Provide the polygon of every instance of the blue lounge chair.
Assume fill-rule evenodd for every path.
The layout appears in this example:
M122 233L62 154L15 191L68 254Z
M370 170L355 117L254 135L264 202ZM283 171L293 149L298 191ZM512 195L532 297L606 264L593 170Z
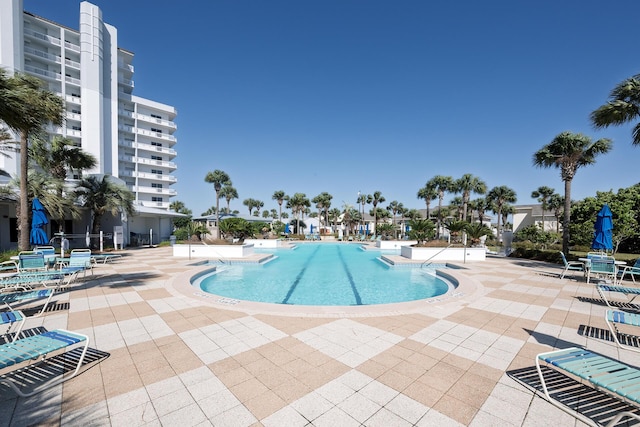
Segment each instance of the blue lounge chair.
M607 258L601 257L603 258L592 258L587 266L587 283L589 283L592 276L597 276L603 278L606 280L610 279L615 284L617 273L617 268L615 264L615 260L609 257Z
M593 425L593 420L582 415L561 404L551 397L550 393L541 369L541 361L554 369L569 374L582 380L584 384L588 384L594 388L602 391L613 397L636 406L640 403L640 373L639 369L582 348L574 347L538 354L536 358L536 366L545 397L549 402L579 419ZM616 426L623 418L630 418L640 421L640 415L627 411L616 413L606 426ZM611 411L611 407L607 406L602 410Z
M585 272L585 264L581 262L577 261L573 261L569 262L562 251L560 251L560 252L564 266L564 268L560 276L561 279L563 279L567 272L570 271L578 271Z
M605 316L605 321L611 333L614 340L618 346L636 352L640 352L640 347L636 347L621 343L618 336L621 333L616 325L626 325L640 328L640 314L628 313L615 310L607 310ZM640 334L640 329L637 330ZM630 335L625 333L624 335ZM633 335L639 335L638 333Z
M12 342L19 338L21 332L23 327L26 320L26 316L20 311L11 311L7 312L0 312L0 325L5 325L8 327L5 334L9 335L10 332L13 325L17 325L13 333L13 337L10 342Z
M77 276L77 271L65 274L65 272L49 270L49 271L39 272L41 271L21 273L1 278L0 279L0 292L8 290L12 291L21 290L27 291L32 289L36 286L42 285L46 288L51 288L58 290L67 287L74 281Z
M89 336L60 329L20 339L13 342L0 345L0 383L8 386L20 396L27 397L65 381L75 376L79 371L87 351L89 340ZM20 388L20 384L24 383L24 378L15 379L23 373L29 376L29 383L39 376L32 376L27 373L34 363L43 363L47 357L76 346L82 346L82 350L73 373L69 375L63 374L28 391Z
M61 262L59 272L66 274L83 272L83 277L86 276L86 271L90 270L93 276L93 261L91 257L91 250L72 250L69 258Z
M607 297L607 293L612 293L612 292L625 294L629 300L620 303L625 304L634 304L634 299L640 295L640 288L617 286L602 284L596 287L597 290L601 297L609 307L616 308L618 307L613 306Z
M54 289L42 289L42 290L7 293L0 293L0 304L6 305L9 310L15 311L12 304L19 303L24 303L30 301L30 300L45 299L42 309L34 315L34 317L42 314L46 309L54 293Z

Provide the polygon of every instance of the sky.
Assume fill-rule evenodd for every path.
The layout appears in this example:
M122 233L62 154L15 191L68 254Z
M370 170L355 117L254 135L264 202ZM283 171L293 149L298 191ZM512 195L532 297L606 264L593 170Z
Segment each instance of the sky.
M489 188L505 185L517 192L517 204L537 203L530 193L543 185L565 194L559 170L534 168L532 155L563 131L583 133L594 139L612 138L613 150L597 158L595 164L579 169L572 183L572 200L595 196L597 191L616 191L640 182L637 170L640 148L631 145L633 123L596 131L589 121L589 114L607 101L611 90L620 82L640 72L637 25L640 3L636 0L601 1L591 0L484 1L272 0L176 1L166 0L92 0L101 9L104 21L118 29L118 46L134 53L134 94L176 107L177 197L197 216L215 204L215 190L203 180L208 171L221 170L228 174L240 197L231 201L231 209L249 213L242 201L248 198L263 200L265 209L279 208L272 198L273 192L304 193L310 200L324 191L333 196L331 208L356 204L358 193L382 192L385 207L394 200L409 208L426 207L416 194L436 174L457 178L469 173L483 180ZM79 26L79 1L24 0L24 9L77 30ZM446 204L456 195L446 194Z

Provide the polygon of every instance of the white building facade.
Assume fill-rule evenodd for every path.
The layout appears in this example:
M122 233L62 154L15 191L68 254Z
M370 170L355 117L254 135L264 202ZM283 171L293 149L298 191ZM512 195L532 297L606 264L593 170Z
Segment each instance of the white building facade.
M50 137L57 135L68 138L98 160L96 167L83 173L118 177L135 195L136 216L124 219L126 244L130 233L146 234L153 230L154 242L168 238L172 230L170 199L178 194L172 187L177 181L174 174L177 169L174 132L178 129L174 121L177 114L175 107L133 95L134 81L133 53L118 47L118 32L116 28L104 22L100 8L88 2L80 3L79 30L71 29L23 10L23 0L1 0L0 5L0 66L10 73L19 72L36 76L43 80L51 91L59 95L66 103L65 123L61 126L47 129ZM13 154L9 157L0 156L0 169L13 175L19 172L19 155ZM6 247L2 221L6 215L0 215L0 247ZM69 176L70 181L80 176Z

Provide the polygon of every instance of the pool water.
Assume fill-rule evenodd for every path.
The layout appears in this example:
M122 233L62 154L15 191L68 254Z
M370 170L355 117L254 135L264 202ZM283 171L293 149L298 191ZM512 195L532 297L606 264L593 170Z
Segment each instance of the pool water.
M265 264L219 264L216 272L197 279L194 284L206 292L225 297L259 302L299 305L344 306L394 303L425 299L444 294L449 290L449 283L436 276L434 269L416 267L410 268L394 268L380 261L380 251L363 251L359 245L335 244L301 244L296 249L275 250L276 259Z

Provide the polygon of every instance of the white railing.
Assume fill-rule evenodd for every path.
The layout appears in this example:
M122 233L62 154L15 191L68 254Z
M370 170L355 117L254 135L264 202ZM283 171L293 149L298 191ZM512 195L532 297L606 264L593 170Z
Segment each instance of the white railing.
M122 79L118 79L118 83L121 84L126 85L132 87L134 87L134 81L132 80Z
M80 46L67 41L65 41L64 46L69 49L78 52L80 52Z
M171 135L159 132L156 132L149 130L139 128L135 128L135 132L141 135L148 136L161 139L172 141L176 141L175 137Z
M165 188L160 188L144 186L134 186L131 190L143 193L158 194L173 196L174 196L178 193L175 189Z
M65 58L65 64L72 67L80 69L80 64L79 62L68 59Z
M25 65L25 71L35 74L58 80L58 81L62 79L62 75L61 74L28 65Z
M34 30L28 28L24 28L23 33L32 37L37 38L41 40L47 41L55 45L60 46L62 41L58 38L47 35Z
M70 95L65 95L65 100L69 102L77 104L81 104L81 98L79 97L74 96Z
M68 83L76 84L77 85L81 85L81 83L80 79L74 78L75 77L65 76L65 81Z
M57 63L61 63L62 58L60 56L52 54L39 50L29 47L25 47L24 49L25 53L52 61Z
M157 124L170 128L174 129L177 127L175 123L171 121L149 116L149 115L138 113L134 117L140 120L155 124Z
M177 153L175 150L170 148L164 147L155 146L150 144L140 143L133 143L131 146L142 150L151 151L175 156Z

